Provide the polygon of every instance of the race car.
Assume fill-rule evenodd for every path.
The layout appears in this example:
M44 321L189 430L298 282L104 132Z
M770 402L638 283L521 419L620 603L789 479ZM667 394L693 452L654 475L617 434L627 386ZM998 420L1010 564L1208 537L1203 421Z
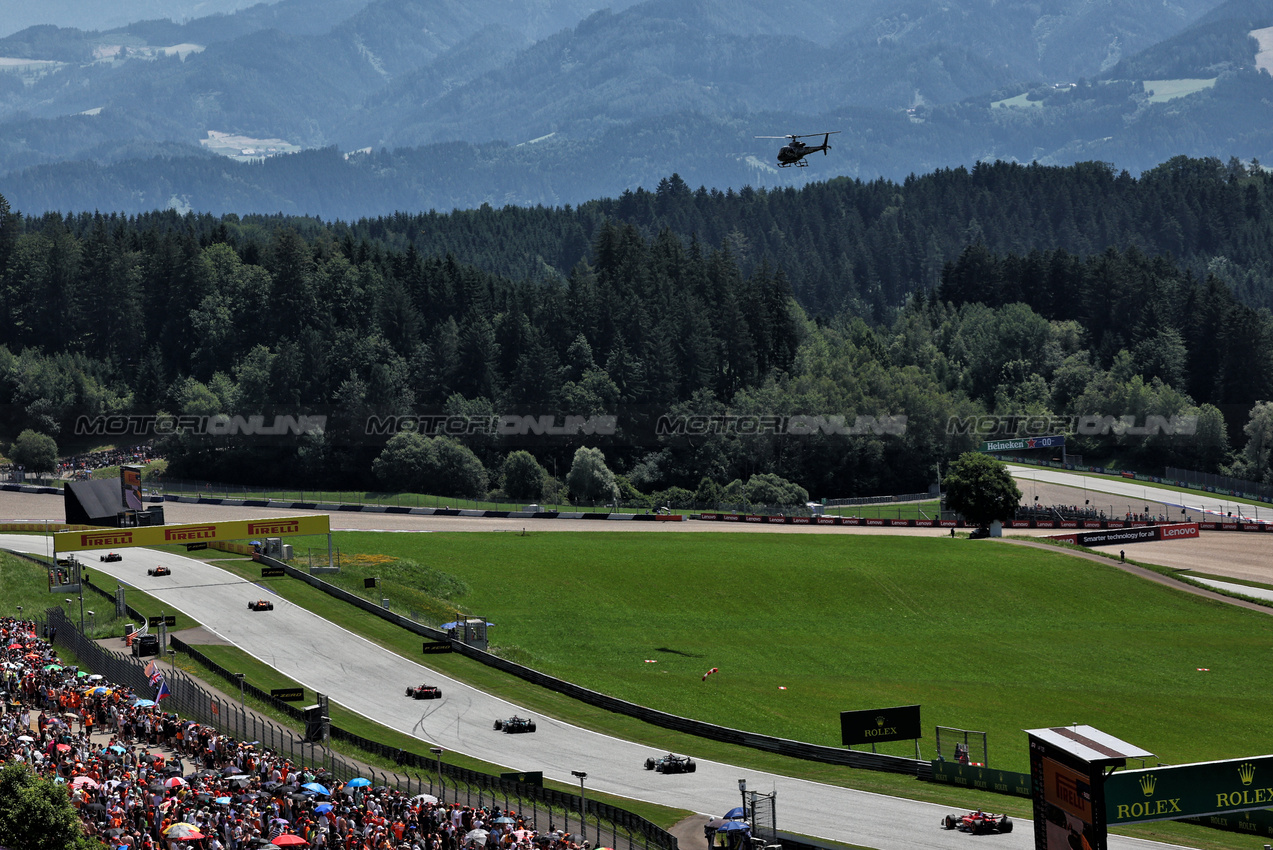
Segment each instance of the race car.
M436 686L422 685L415 687L408 687L406 690L406 695L418 700L425 699L438 699L442 697L440 689Z
M248 602L248 609L255 611L270 611L274 609L272 601L261 599Z
M493 729L497 730L501 730L507 733L523 733L534 732L536 727L534 720L527 718L521 718L516 715L506 720L495 720Z
M667 774L682 773L692 773L696 771L696 764L689 756L679 756L669 753L657 758L646 758L644 765L645 769Z
M100 562L115 562L122 561L122 556L118 553L113 552L100 556Z
M171 574L171 569L163 565L159 565L148 569L148 575L153 576L167 576Z
M956 829L973 834L1010 833L1013 827L1011 820L1006 814L992 814L977 810L963 815L955 814L945 816L942 821L942 828L950 830Z

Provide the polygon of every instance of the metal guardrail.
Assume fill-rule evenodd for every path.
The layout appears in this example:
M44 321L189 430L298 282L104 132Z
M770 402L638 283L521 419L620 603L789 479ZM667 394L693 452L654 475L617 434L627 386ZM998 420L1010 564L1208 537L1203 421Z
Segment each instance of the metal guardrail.
M916 776L922 779L932 779L931 762L915 759L801 742L716 725L652 709L594 691L507 660L452 639L448 632L420 624L276 559L260 556L260 563L284 569L288 575L408 630L435 641L449 641L454 651L521 679L604 709L636 718L666 728L704 738L812 761Z

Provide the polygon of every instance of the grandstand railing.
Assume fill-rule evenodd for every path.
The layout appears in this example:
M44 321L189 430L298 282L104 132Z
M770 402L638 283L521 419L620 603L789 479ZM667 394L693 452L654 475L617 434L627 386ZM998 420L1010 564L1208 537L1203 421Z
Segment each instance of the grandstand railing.
M590 798L586 802L586 824L580 817L581 796L438 762L433 757L404 751L331 726L331 738L348 742L365 751L394 760L404 770L389 772L352 764L321 743L312 741L251 711L237 701L212 694L185 673L162 661L157 661L171 694L162 707L242 741L252 741L305 767L324 769L341 782L363 775L374 784L395 788L410 796L427 792L445 803L476 806L496 804L519 812L542 831L552 824L599 845L627 850L677 850L677 841L670 833L636 814ZM82 634L61 607L47 610L47 622L55 643L72 651L83 665L103 675L109 681L132 688L135 695L152 692L143 660L108 650ZM304 719L300 710L245 682L244 691L293 718ZM239 681L227 670L177 638L170 636L170 643L235 684Z

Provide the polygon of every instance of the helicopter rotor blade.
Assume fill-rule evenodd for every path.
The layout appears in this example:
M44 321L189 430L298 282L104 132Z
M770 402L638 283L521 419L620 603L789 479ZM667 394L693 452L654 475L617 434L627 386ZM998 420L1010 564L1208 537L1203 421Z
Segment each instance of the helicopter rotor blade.
M832 134L837 134L842 131L825 131L820 133L804 134L790 136L790 138L796 138L813 137L820 135L828 136Z

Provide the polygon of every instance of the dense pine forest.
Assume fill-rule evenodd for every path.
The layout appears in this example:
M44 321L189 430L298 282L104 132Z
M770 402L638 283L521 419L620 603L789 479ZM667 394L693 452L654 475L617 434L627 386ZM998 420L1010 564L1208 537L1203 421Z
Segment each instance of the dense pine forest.
M1259 164L1177 158L1135 179L1097 162L1064 168L994 164L911 177L902 183L840 179L798 190L695 191L674 175L650 190L573 207L402 213L349 222L282 216L69 213L29 217L0 204L0 446L26 432L47 435L65 452L149 438L84 432L101 414L323 416L323 427L296 436L160 434L172 476L288 485L532 495L509 470L529 452L551 488L564 487L577 448L599 446L624 495L688 500L770 472L826 497L925 490L939 464L984 438L952 424L980 415L1149 417L1197 422L1191 433L1140 433L1143 428L1073 436L1071 452L1148 468L1169 464L1269 481L1273 384L1273 178ZM454 422L492 422L508 417L588 424L560 433L454 426ZM413 432L382 425L417 416Z

